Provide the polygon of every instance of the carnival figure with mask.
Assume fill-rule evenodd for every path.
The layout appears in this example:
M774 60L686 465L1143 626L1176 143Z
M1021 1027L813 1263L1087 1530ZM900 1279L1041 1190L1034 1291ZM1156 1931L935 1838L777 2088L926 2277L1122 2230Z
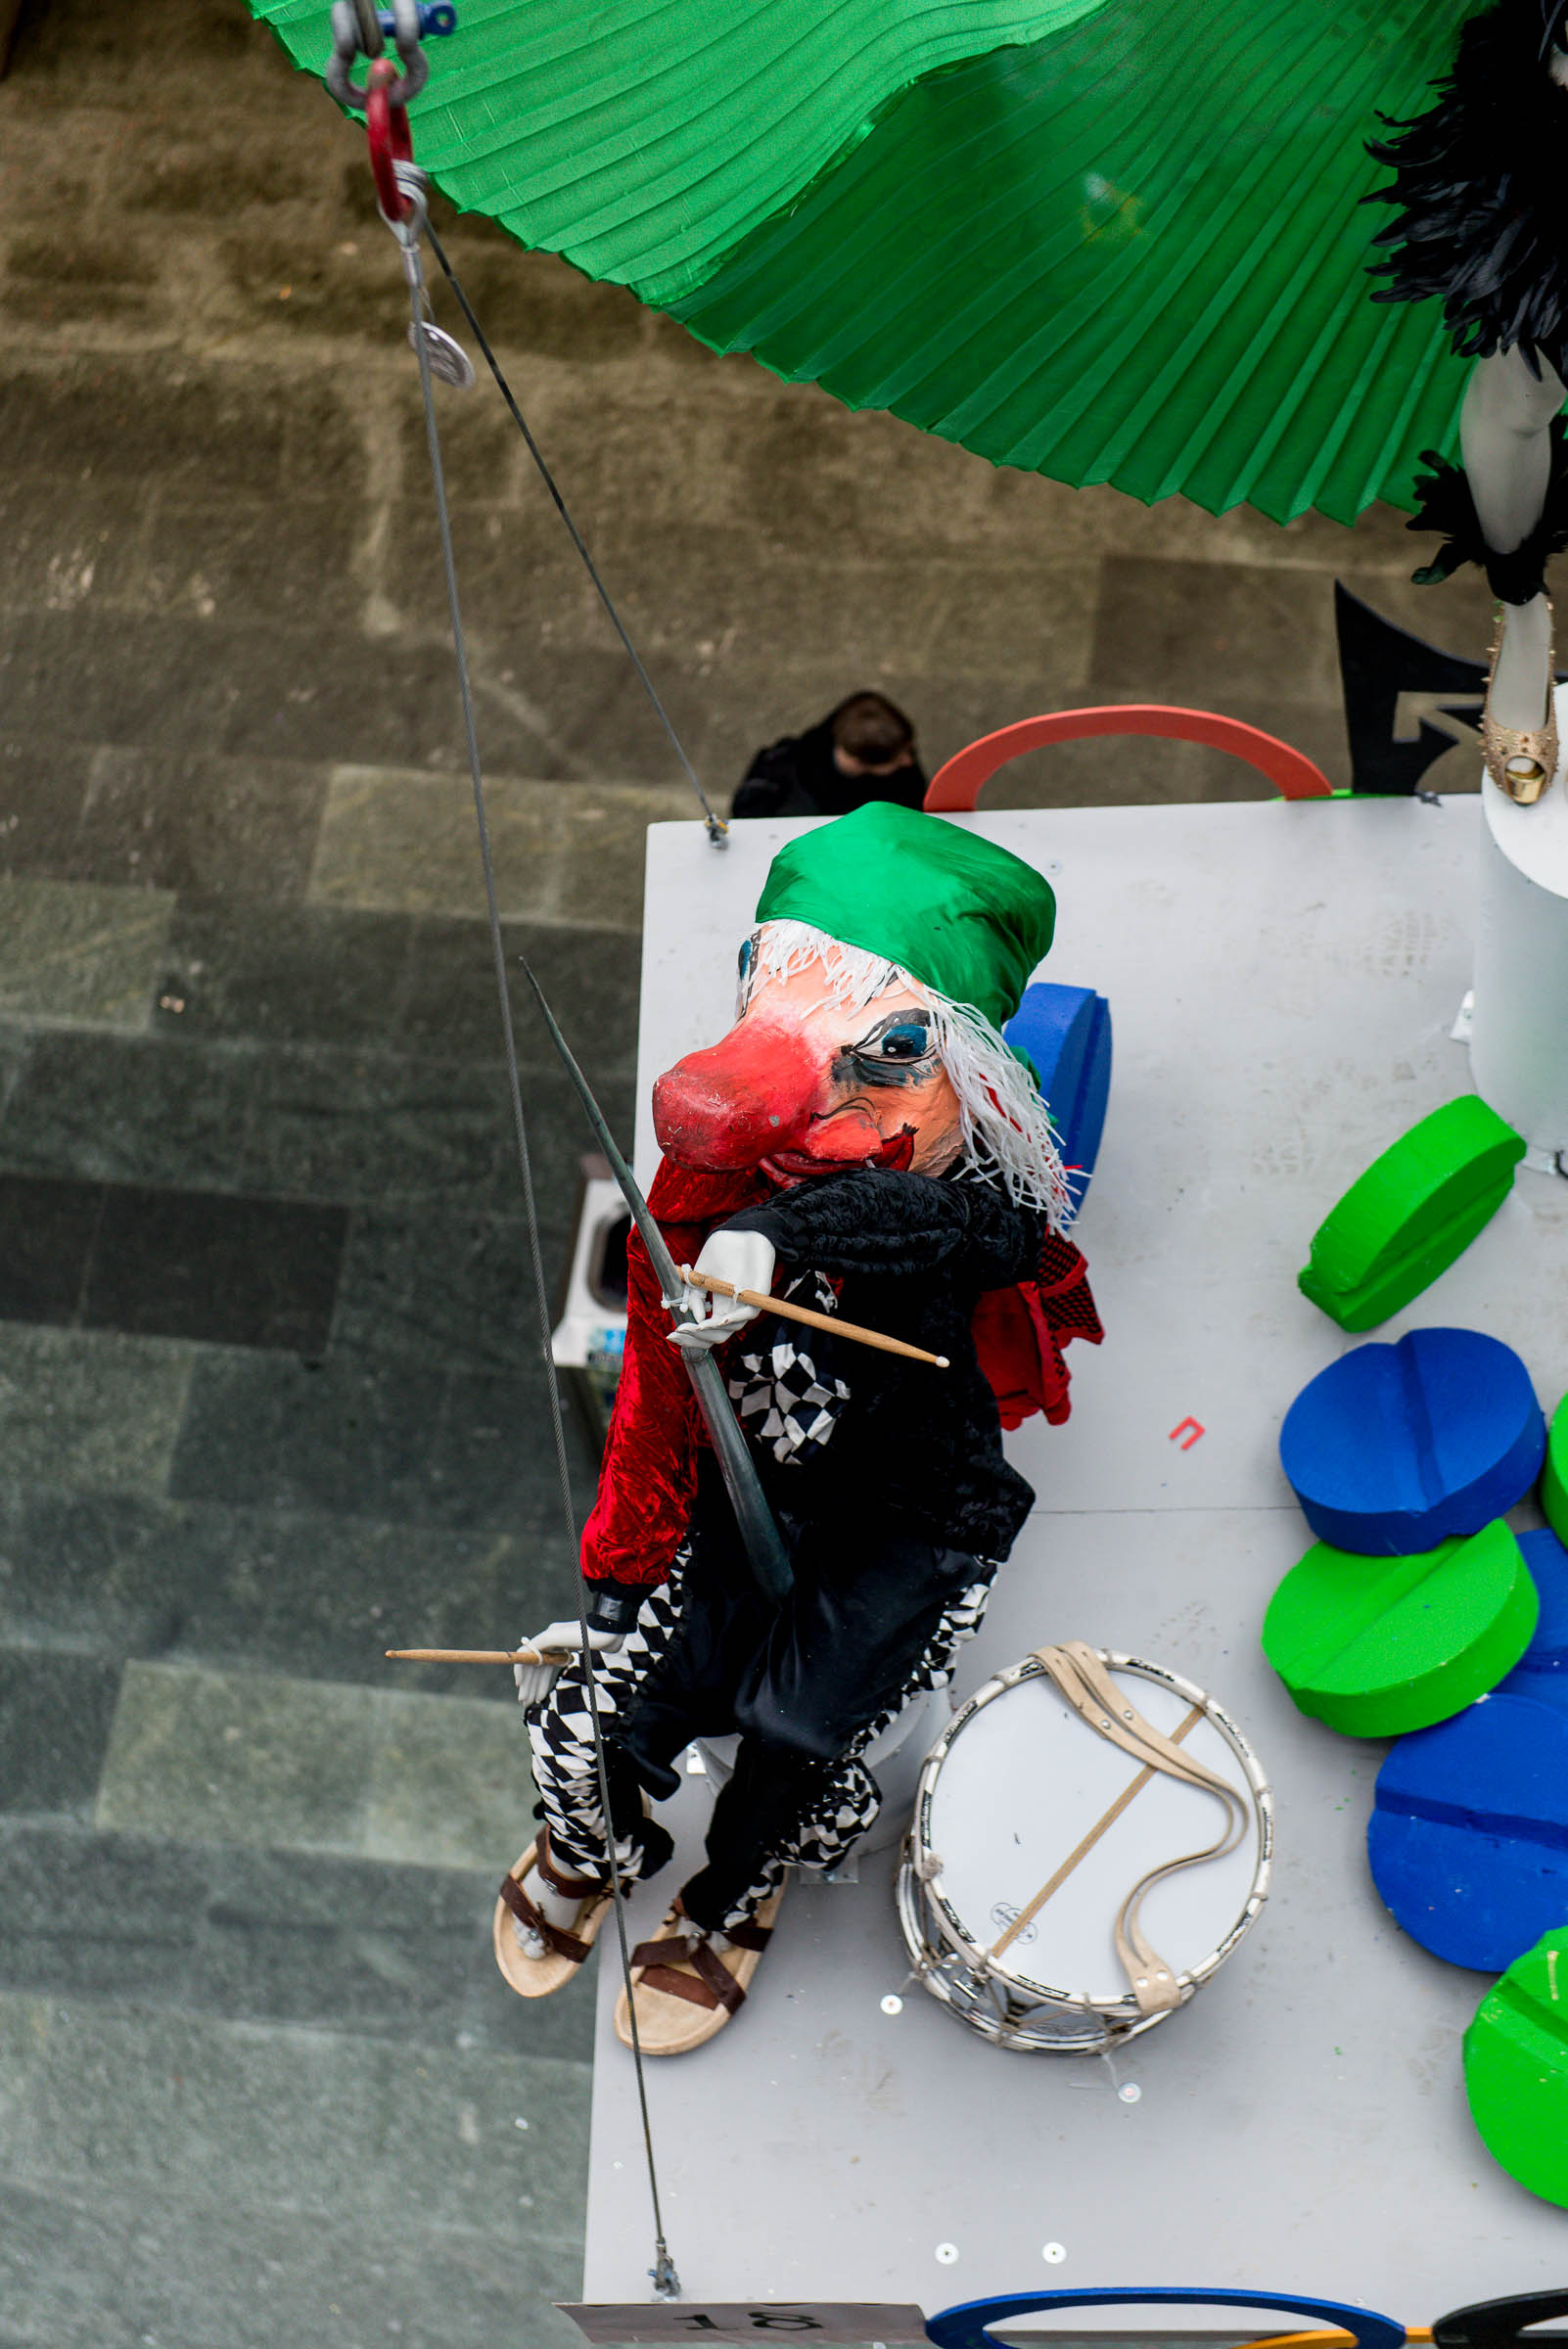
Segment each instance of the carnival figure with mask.
M571 1661L517 1669L531 1740L541 1828L503 1885L496 1950L515 1989L543 1996L574 1975L609 1908L609 1834L624 1880L647 1879L669 1859L672 1841L647 1805L676 1791L675 1760L695 1737L740 1733L733 1772L715 1800L703 1865L682 1885L658 1937L633 1953L633 1994L643 2050L672 2053L712 2036L741 2004L792 1865L833 1866L871 1822L879 1797L864 1752L917 1691L943 1685L1032 1504L1033 1491L1003 1457L1001 1430L1032 1410L1067 1417L1066 1341L1101 1337L1081 1257L1064 1235L1069 1190L1034 1073L999 1035L1053 935L1053 892L1029 865L961 828L888 803L800 835L775 857L739 957L739 1018L726 1036L659 1079L653 1104L663 1159L648 1199L674 1260L700 1276L681 1299L693 1319L673 1329L645 1249L631 1239L625 1355L595 1506L582 1535L589 1650L575 1620L552 1623L529 1642ZM794 1588L777 1607L759 1595L678 1349L713 1348L789 1556ZM708 1277L865 1325L947 1359L945 1369L859 1348L708 1291ZM593 1675L611 1818L604 1818L587 1678Z

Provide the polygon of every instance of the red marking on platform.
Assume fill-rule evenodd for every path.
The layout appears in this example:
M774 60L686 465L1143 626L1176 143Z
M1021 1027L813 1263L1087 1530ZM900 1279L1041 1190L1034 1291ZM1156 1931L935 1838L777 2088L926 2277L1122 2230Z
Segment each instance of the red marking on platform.
M1189 1416L1182 1419L1170 1433L1169 1440L1174 1442L1178 1441L1183 1451L1190 1450L1206 1431L1202 1424Z

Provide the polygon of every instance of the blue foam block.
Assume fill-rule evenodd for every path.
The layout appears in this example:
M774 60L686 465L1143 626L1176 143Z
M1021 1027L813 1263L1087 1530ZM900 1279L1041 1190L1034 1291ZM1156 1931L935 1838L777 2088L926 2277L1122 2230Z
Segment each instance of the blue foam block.
M1092 990L1041 983L1027 988L1017 1013L1001 1031L1007 1042L1027 1052L1037 1068L1062 1145L1062 1155L1076 1208L1086 1195L1102 1135L1111 1080L1112 1027L1109 1003Z
M1533 1487L1545 1451L1545 1424L1524 1364L1509 1347L1478 1331L1437 1328L1412 1331L1394 1345L1369 1343L1342 1357L1304 1387L1285 1417L1280 1439L1280 1461L1315 1535L1339 1548L1370 1555L1411 1555L1431 1548L1450 1536L1468 1536L1506 1512Z
M1494 1694L1448 1721L1398 1739L1379 1773L1368 1833L1368 1857L1379 1893L1402 1928L1433 1954L1456 1964L1499 1973L1550 1930L1568 1924L1568 1711L1525 1697Z
M1499 1684L1496 1694L1522 1695L1568 1709L1568 1551L1549 1527L1518 1536L1518 1544L1542 1602L1536 1632L1518 1666Z

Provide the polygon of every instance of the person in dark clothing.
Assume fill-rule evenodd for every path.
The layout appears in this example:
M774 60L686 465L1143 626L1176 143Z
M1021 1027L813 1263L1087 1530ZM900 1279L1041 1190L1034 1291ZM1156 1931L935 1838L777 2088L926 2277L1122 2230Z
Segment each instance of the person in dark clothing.
M913 728L905 714L880 694L863 690L848 698L818 723L800 735L783 738L757 753L735 796L731 813L736 817L840 815L871 802L882 801L921 808L928 781L918 761Z

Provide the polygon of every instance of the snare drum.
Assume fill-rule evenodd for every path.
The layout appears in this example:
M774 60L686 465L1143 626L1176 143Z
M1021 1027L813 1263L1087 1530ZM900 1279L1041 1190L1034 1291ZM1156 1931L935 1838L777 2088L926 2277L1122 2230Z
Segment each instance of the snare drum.
M1177 1674L1148 1662L1072 1642L1038 1651L986 1682L958 1712L926 1760L896 1884L900 1926L917 1977L983 2037L1022 2050L1095 2052L1144 2032L1187 2001L1232 1952L1264 1905L1273 1844L1270 1789L1242 1732L1215 1701Z

